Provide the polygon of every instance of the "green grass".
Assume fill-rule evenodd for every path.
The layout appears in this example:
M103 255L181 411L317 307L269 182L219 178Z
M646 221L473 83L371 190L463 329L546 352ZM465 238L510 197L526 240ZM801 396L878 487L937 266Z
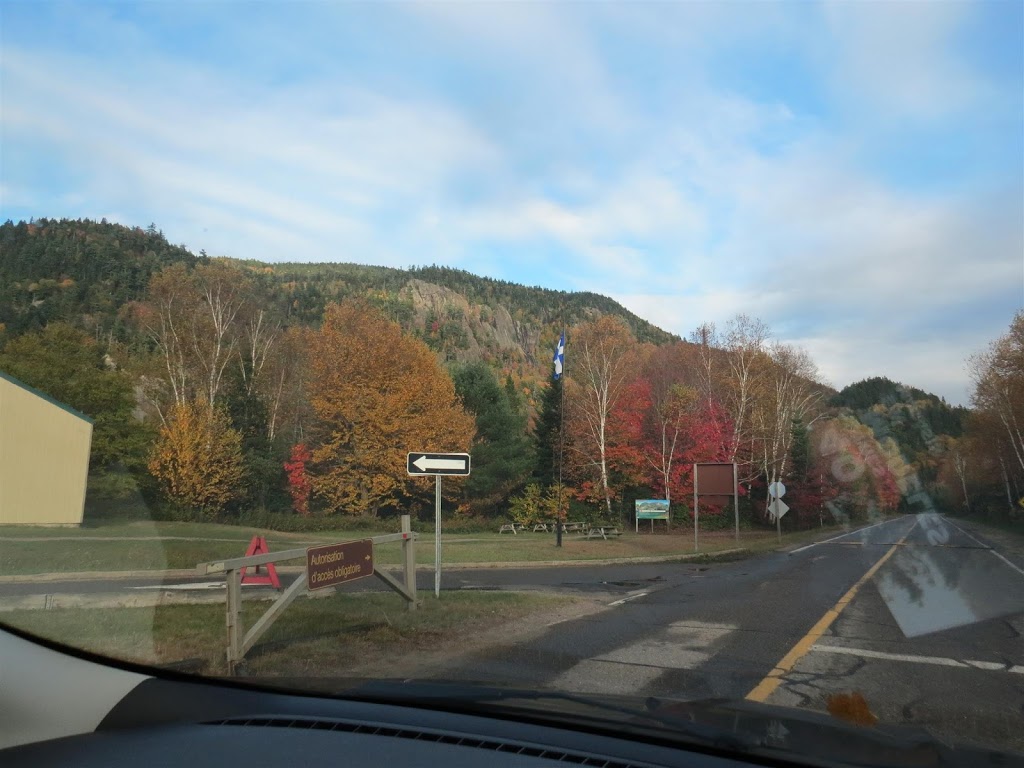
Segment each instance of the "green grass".
M203 562L243 556L251 535L266 534L271 551L374 536L376 532L344 531L312 534L269 532L216 524L159 522L118 524L88 529L19 528L14 535L10 526L0 528L0 575L21 575L52 572L124 571L190 569ZM627 534L607 540L597 539L586 540L576 535L563 536L563 548L556 548L554 534L537 533L505 534L444 534L442 560L448 564L475 563L523 563L562 560L584 561L617 558L687 555L694 553L692 533L682 528L671 534ZM767 551L780 547L774 531L741 531L739 545L730 531L708 531L700 533L700 552L712 553L738 546L756 551ZM395 565L401 562L400 543L377 545L374 556L379 564ZM781 547L808 542L839 528L823 528L783 535ZM416 549L416 562L425 565L434 563L433 534L422 534ZM299 565L301 559L280 564ZM165 537L150 540L145 537Z
M278 539L305 540L335 539L340 536L347 538L358 538L365 533L360 531L316 532L304 532L298 533L269 531L263 528L212 523L157 521L133 521L96 524L79 527L55 527L12 525L0 526L0 538L74 538L135 537L164 537L221 538L247 541L254 535L268 535Z
M355 664L387 663L389 659L436 649L440 643L458 639L497 625L515 621L535 611L550 610L565 603L568 599L529 593L496 592L446 592L440 600L421 593L421 608L410 613L397 595L377 593L297 600L284 612L246 657L246 673L260 675L342 675ZM171 664L185 660L199 660L205 674L224 674L225 610L223 603L129 608L22 610L0 613L3 622L33 634L107 656L153 665ZM269 602L249 602L242 607L246 629L268 608Z

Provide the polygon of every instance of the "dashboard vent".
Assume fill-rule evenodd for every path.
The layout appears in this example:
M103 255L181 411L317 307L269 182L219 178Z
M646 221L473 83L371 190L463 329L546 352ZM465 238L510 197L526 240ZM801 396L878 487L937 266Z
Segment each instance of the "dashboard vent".
M407 739L411 740L446 744L484 750L530 756L574 765L589 766L596 768L641 768L640 764L624 762L590 755L509 742L483 739L467 736L420 729L400 728L369 723L307 718L267 717L231 718L205 723L209 725L218 725L283 728L333 731Z

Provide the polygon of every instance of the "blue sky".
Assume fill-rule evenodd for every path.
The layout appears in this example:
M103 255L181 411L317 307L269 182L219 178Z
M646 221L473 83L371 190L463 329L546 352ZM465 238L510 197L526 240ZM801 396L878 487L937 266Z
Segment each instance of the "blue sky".
M970 386L963 360L1002 332L1024 301L1024 2L421 3L241 2L52 3L7 1L0 5L0 218L101 217L131 225L157 224L172 241L213 254L268 260L345 261L402 266L439 263L522 283L605 293L667 330L684 335L704 320L722 324L738 311L762 317L781 340L807 347L829 382L838 387L870 375L886 375L966 403Z

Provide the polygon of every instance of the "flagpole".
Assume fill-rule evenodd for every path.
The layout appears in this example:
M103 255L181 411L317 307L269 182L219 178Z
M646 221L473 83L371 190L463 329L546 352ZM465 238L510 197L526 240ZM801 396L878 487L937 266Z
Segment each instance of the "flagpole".
M559 379L560 395L559 414L560 418L559 431L559 442L558 481L556 504L556 547L562 547L562 539L563 527L561 519L562 485L562 472L564 453L564 386L565 370L563 361L562 371ZM565 330L563 325L561 339L565 340Z

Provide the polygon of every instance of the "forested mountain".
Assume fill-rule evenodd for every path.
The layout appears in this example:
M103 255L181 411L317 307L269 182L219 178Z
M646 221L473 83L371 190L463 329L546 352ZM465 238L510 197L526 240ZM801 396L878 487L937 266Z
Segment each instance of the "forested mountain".
M478 519L512 514L522 521L572 513L576 519L628 520L636 499L666 498L681 517L690 513L694 462L736 462L741 486L741 515L752 525L771 524L766 488L785 480L791 509L783 527L814 527L829 519L863 519L905 507L915 479L941 502L970 491L959 441L966 411L920 390L876 377L835 392L823 384L808 352L777 340L762 320L740 313L719 328L705 323L686 341L658 329L604 296L523 286L436 266L400 269L350 264L273 264L213 257L170 244L154 224L143 230L99 221L38 220L0 225L0 369L88 414L98 423L90 468L89 503L96 510L133 498L167 514L233 520L252 513L299 516L424 514L432 501L432 490L405 473L404 453L415 449L472 451L474 472L469 481L447 487L455 515ZM551 382L551 354L563 327L567 332L564 379ZM979 468L1007 464L1007 452L977 461ZM1006 470L1006 494L1016 494L1017 476Z
M831 406L852 411L860 423L869 427L878 441L892 440L899 449L903 457L917 474L927 490L934 491L936 482L951 450L964 431L968 409L958 406L950 406L942 398L914 387L907 386L884 377L874 377L851 384L832 397L829 402Z
M91 330L98 328L123 334L125 330L119 314L126 304L141 298L153 273L170 264L180 262L191 266L201 259L180 246L172 246L153 225L144 230L101 221L40 219L16 224L9 221L0 226L0 323L9 334L18 335L58 320Z
M524 286L439 266L400 269L352 264L263 263L247 260L226 260L250 271L261 286L262 299L294 324L319 325L329 302L360 297L375 306L438 353L442 361L470 362L480 360L530 378L531 369L546 366L558 329L606 314L623 318L638 340L664 344L674 338L606 297L591 293L574 293ZM212 260L203 252L198 257L183 247L171 245L156 227L132 228L104 221L39 219L31 222L7 222L0 227L0 324L14 336L59 320L104 338L128 341L132 330L123 320L132 303L143 300L151 276L173 262L190 266Z

